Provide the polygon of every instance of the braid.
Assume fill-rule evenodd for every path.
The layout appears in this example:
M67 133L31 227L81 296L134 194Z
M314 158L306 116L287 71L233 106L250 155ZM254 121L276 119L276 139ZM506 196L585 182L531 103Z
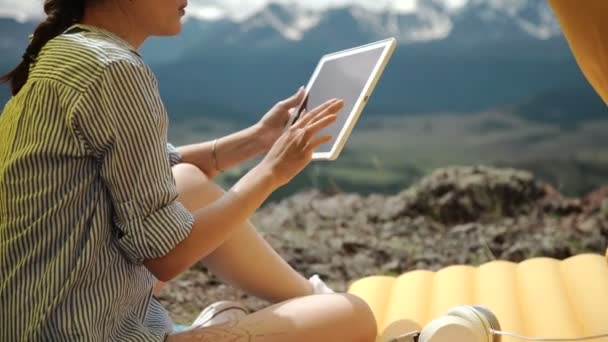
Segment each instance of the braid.
M44 10L47 15L46 20L40 24L35 30L32 39L23 56L21 63L13 70L0 78L0 83L10 83L12 94L16 95L27 81L29 74L30 64L35 61L39 53L48 41L61 34L74 23L80 21L84 14L84 9L86 0L45 0L44 6Z

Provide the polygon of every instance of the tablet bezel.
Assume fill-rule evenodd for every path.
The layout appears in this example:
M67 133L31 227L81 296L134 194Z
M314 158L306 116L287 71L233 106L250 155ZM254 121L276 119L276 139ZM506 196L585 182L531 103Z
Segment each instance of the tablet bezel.
M383 51L367 82L357 100L345 123L340 132L332 148L329 152L313 152L313 160L334 160L338 157L364 108L376 85L397 44L395 38L390 38L384 40L325 55L320 60L315 70L306 87L306 92L309 93L311 88L316 80L325 62L379 48L383 46ZM300 111L304 102L298 106L298 112ZM345 115L345 113L341 113L338 115ZM290 124L294 124L293 120Z

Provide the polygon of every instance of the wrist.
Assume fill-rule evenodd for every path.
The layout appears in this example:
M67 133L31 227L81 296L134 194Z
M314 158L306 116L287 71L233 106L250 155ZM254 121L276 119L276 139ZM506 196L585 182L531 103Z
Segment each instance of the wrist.
M252 128L253 139L256 146L258 146L258 151L261 153L267 152L271 148L273 144L276 139L272 134L272 130L260 123L256 123Z
M276 175L272 166L267 163L263 161L252 169L258 179L259 182L263 184L269 189L269 193L271 193L282 185L280 181Z

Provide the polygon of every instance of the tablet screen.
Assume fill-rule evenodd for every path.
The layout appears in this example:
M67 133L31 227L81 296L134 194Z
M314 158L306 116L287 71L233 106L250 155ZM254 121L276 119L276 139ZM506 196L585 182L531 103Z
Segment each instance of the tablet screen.
M338 138L341 131L346 125L349 117L354 111L357 100L361 97L362 93L376 66L382 57L385 46L381 45L376 48L361 52L332 57L326 60L320 65L312 84L309 88L307 97L298 111L306 113L332 98L344 99L344 107L339 114L336 122L320 132L318 136L331 135L332 140L318 148L316 152L322 153L331 151Z

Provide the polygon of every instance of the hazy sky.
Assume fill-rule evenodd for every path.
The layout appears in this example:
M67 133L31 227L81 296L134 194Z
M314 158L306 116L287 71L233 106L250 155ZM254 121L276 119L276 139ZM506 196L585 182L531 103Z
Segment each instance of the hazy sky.
M270 0L189 0L191 12L202 12L213 13L214 9L219 14L218 8L222 8L230 13L232 16L239 17L245 16L268 3ZM426 1L424 0L272 0L276 2L287 3L294 3L300 6L320 8L339 6L349 4L356 3L369 8L374 8L385 7L389 2L393 7L397 7L404 11L415 9L418 1ZM42 16L42 6L43 0L0 0L0 16L9 16L22 20ZM460 7L469 0L440 0L451 6Z

